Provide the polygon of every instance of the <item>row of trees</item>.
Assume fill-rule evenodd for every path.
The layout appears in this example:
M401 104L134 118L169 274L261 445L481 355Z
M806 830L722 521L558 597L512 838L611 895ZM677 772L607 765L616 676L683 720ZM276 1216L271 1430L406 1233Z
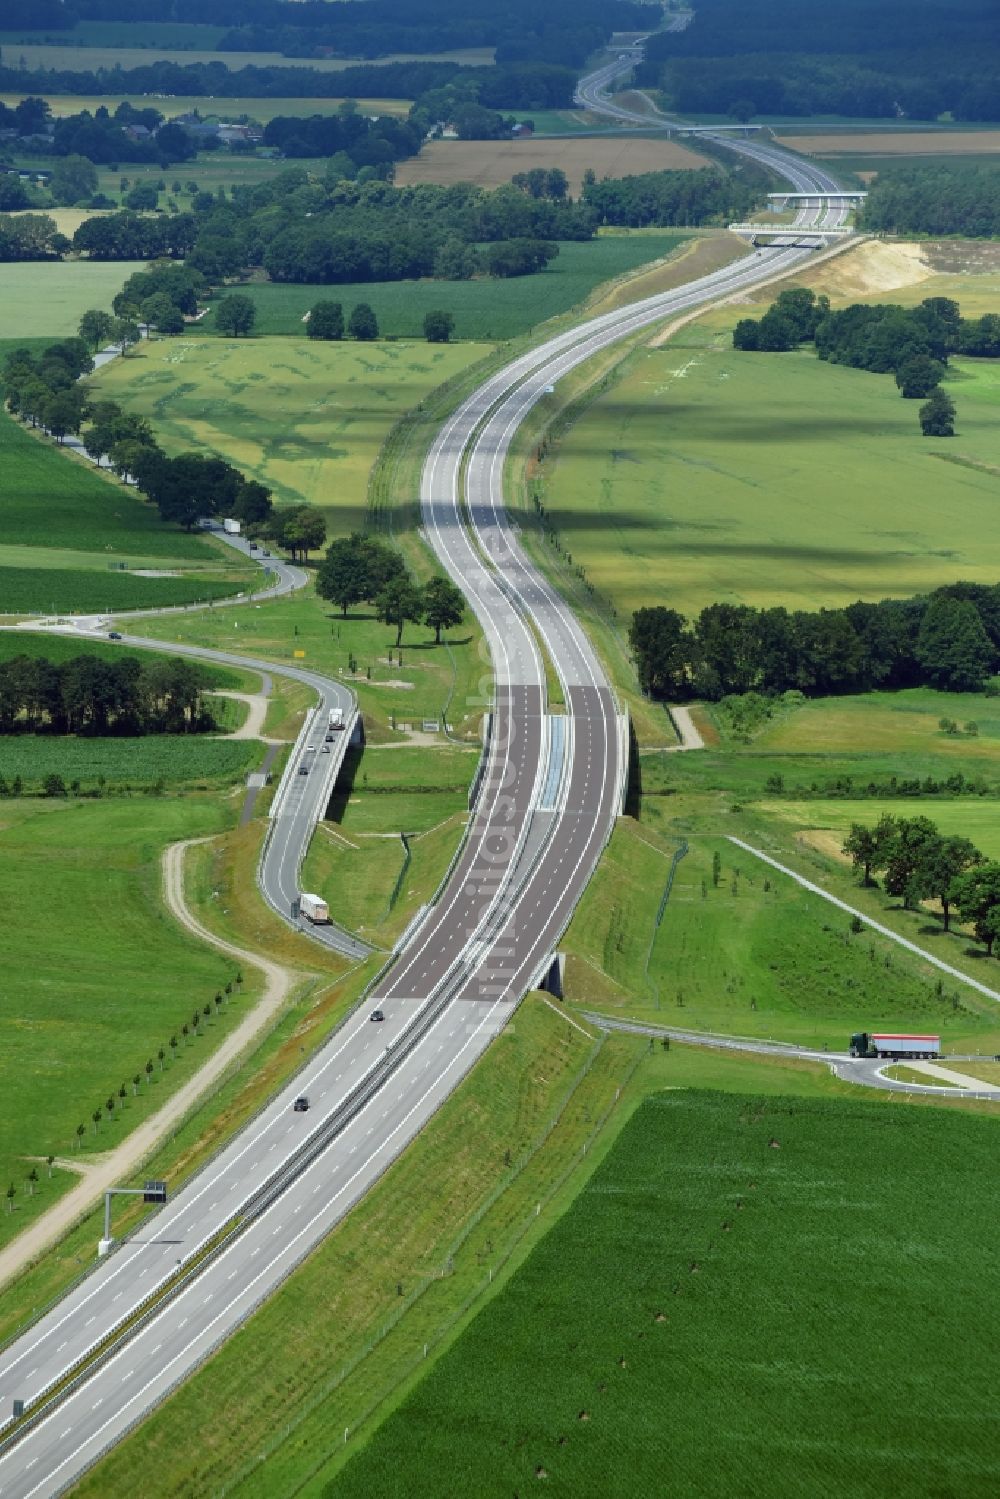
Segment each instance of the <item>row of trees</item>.
M201 667L187 661L127 656L111 661L88 653L57 663L41 657L18 656L0 663L0 734L39 733L114 736L193 733L217 730L217 724L202 700L207 676Z
M652 226L699 225L745 218L760 200L762 183L756 171L724 171L712 166L695 171L660 171L599 181L590 172L584 180L582 203L593 213L600 224L636 227Z
M878 373L892 373L903 398L929 399L919 412L924 435L949 436L954 434L955 403L939 386L947 371L948 355L959 352L982 357L1000 357L1000 317L991 314L978 319L963 319L958 302L944 297L927 298L911 310L892 304L855 304L831 313L828 299L803 288L784 291L760 319L744 318L737 323L733 333L733 347L742 351L785 352L812 340L820 359Z
M14 215L0 212L0 262L40 261L60 259L71 247L71 241L57 229L54 219L47 215L38 214Z
M843 608L811 612L721 604L703 609L692 626L675 610L659 606L636 610L628 634L642 690L655 697L702 697L714 699L751 692L778 694L794 689L813 696L927 684L946 691L977 691L1000 664L1000 587L960 583L921 598L852 604Z
M942 834L931 820L923 816L907 819L884 815L873 827L854 822L842 847L867 886L874 884L874 873L882 874L885 892L902 900L905 908L914 910L921 901L937 900L941 907L944 931L949 931L953 909L961 923L971 926L978 941L982 942L991 956L1000 931L1000 863L987 860L968 838Z
M333 301L319 301L307 313L306 329L308 338L321 341L340 341L346 335L358 341L369 341L379 337L379 326L375 312L368 303L357 303L346 320L342 303ZM454 328L454 317L448 310L430 310L423 319L423 334L429 343L446 343L450 341Z
M401 554L379 538L353 533L332 543L317 573L316 585L319 595L338 606L346 619L349 609L361 603L373 604L379 620L397 629L396 646L400 646L405 623L424 623L435 629L435 642L440 643L441 631L460 624L464 616L464 598L460 590L447 578L437 575L421 587L410 578Z

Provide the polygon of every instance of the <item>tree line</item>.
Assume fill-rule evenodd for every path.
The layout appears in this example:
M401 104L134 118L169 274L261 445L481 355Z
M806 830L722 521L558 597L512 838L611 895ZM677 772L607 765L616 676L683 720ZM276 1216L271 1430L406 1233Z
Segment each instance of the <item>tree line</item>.
M926 685L947 691L977 691L1000 665L1000 586L959 582L921 597L872 603L859 601L842 608L811 612L720 603L706 606L691 625L679 612L662 606L640 608L632 617L629 638L642 691L656 698L719 698L752 692L773 695L793 690L816 696Z
M217 731L218 725L202 699L209 681L202 667L188 661L127 656L112 661L83 653L64 662L53 662L43 657L18 656L0 663L0 734L38 734L135 737L150 734L179 734Z
M977 318L963 318L958 302L946 297L925 298L917 307L908 309L894 304L856 304L831 312L828 299L801 288L783 292L760 319L742 318L733 331L733 347L742 351L785 352L811 340L820 359L876 373L892 373L903 398L930 398L919 414L925 435L953 436L955 409L950 397L938 388L947 371L950 354L987 358L1000 357L1000 316L990 313Z
M881 874L886 893L901 899L905 909L915 909L921 901L936 900L940 904L944 931L949 931L953 909L962 924L972 926L976 939L984 944L990 956L1000 932L1000 863L987 860L968 838L943 834L926 816L907 819L884 815L874 827L854 822L842 847L867 886L875 885L874 874Z
M947 166L904 167L881 172L869 186L868 197L859 214L859 226L876 232L992 238L1000 234L1000 172L995 165L974 165L954 164Z
M834 0L822 5L802 5L799 0L706 0L698 5L695 22L681 33L660 33L650 38L637 80L644 86L663 87L672 106L686 113L831 114L866 117L934 119L948 110L959 120L994 120L1000 117L1000 85L996 70L995 9L990 0L952 0L945 15L934 5L914 6L911 0Z
M388 544L375 537L354 533L331 543L317 573L316 586L319 596L339 606L345 619L349 609L360 603L373 604L379 620L397 630L395 646L400 646L406 623L424 623L435 629L435 643L440 643L441 631L460 624L464 616L465 601L461 592L447 577L435 576L421 587L409 576L401 554Z
M585 177L581 202L595 215L598 224L637 227L654 226L695 225L745 218L760 200L763 181L759 174L708 167L694 171L662 171L597 181L592 172Z

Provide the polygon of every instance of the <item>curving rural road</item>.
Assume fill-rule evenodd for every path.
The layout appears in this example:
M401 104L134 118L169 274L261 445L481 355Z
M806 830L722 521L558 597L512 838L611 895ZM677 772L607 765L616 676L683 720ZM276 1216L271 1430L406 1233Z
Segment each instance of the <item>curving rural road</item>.
M0 1421L9 1423L15 1398L40 1417L0 1442L0 1495L31 1499L60 1493L217 1346L324 1236L409 1142L485 1049L542 970L600 856L619 811L625 774L624 723L599 660L567 606L522 550L503 509L502 474L511 438L550 385L598 351L681 310L716 300L797 265L810 251L800 244L775 246L697 282L589 321L539 346L485 383L449 419L427 455L421 491L424 525L442 564L460 584L483 625L494 662L493 729L472 825L442 894L404 942L370 996L292 1083L161 1211L0 1355ZM343 686L312 672L284 667L280 672L311 684L321 696L320 718L307 724L276 799L277 813L260 873L267 899L288 919L302 855L325 802L323 765L298 776L297 765L328 707L351 701ZM165 1298L113 1356L103 1358L44 1415L45 1396L236 1218L242 1229L179 1290ZM817 194L800 223L839 222L844 210L823 203L833 180L769 146L740 141L736 148L779 168L796 189ZM566 713L547 713L543 648L561 680ZM186 653L280 674L274 664L228 653L190 650ZM311 1110L293 1114L290 1103L298 1092L310 1096ZM138 646L177 651L175 646L128 636ZM368 1018L376 999L385 1021Z

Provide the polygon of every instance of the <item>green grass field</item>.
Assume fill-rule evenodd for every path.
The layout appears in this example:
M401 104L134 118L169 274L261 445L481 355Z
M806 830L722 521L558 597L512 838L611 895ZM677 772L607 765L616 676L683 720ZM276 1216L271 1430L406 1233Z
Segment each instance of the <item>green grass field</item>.
M680 840L671 837L660 805L643 806L644 825L621 821L600 869L582 899L563 944L572 956L565 990L572 1003L682 1028L761 1037L844 1051L851 1032L861 1025L932 1029L941 1033L949 1050L996 1045L1000 1024L996 1004L949 979L938 993L938 972L872 932L851 935L847 916L709 831L691 832L659 930L655 922L672 855ZM800 808L767 807L770 817L813 817L799 826L821 827L831 808L839 815L841 804L820 802ZM943 953L939 939L911 933L936 953L958 963L960 954ZM873 820L893 804L877 802L862 809ZM762 838L735 824L732 830L761 846ZM940 810L908 803L902 815ZM980 962L971 968L983 982L991 982ZM770 839L766 847L781 859L788 855ZM719 882L714 884L713 854L721 859ZM852 899L853 890L837 887L836 894Z
M860 597L907 596L962 577L993 583L1000 574L1000 549L991 532L1000 450L997 374L968 361L958 361L949 385L959 407L958 436L952 441L922 439L913 402L902 401L892 379L824 364L810 352L786 355L736 354L725 336L682 336L668 347L635 355L620 381L601 394L560 440L542 490L548 514L574 560L624 617L639 605L664 604L690 614L714 600L804 608L839 605Z
M9 782L19 775L27 792L38 788L49 774L60 774L67 786L78 780L84 793L91 791L104 780L111 791L140 790L160 782L200 787L232 783L245 775L260 757L260 744L252 740L233 740L204 736L151 735L139 738L82 738L55 736L10 735L0 737L0 772Z
M6 976L0 1007L0 1180L21 1177L18 1157L72 1154L78 1123L87 1124L83 1150L105 1149L122 1137L178 1081L186 1079L207 1041L183 1041L161 1075L158 1061L154 1082L146 1083L145 1062L176 1033L234 974L234 964L181 930L160 904L160 855L170 841L220 831L231 817L218 798L187 797L182 800L4 801L0 834L0 896L6 914L0 932L0 963ZM111 780L122 762L95 742L89 749ZM90 1115L113 1094L117 1110L96 1131ZM0 1217L4 1237L24 1222L24 1212ZM207 1037L220 1036L229 1019L215 1019L214 1006ZM0 764L6 765L10 741L0 741ZM133 1094L132 1079L137 1072L143 1078L138 1097ZM240 998L229 1009L235 1017L245 1006ZM128 1098L120 1105L117 1095L123 1081ZM201 746L178 746L195 755Z
M573 1496L676 1494L822 1493L852 1496L990 1494L1000 1482L991 1394L981 1375L993 1359L990 1310L997 1285L981 1254L990 1214L984 1188L996 1150L996 1122L931 1111L892 1113L868 1102L820 1102L684 1091L651 1099L631 1118L612 1152L541 1246L325 1493L329 1499L398 1495L417 1496L510 1496L545 1486Z
M486 674L479 630L471 616L437 647L425 626L406 626L401 667L395 652L395 632L377 621L368 609L356 611L345 621L309 587L292 598L281 598L263 603L168 617L143 624L144 633L167 641L219 646L291 664L300 650L307 665L343 676L358 694L364 712L368 737L382 741L393 738L396 722L420 727L422 719L437 719L445 712L457 735L475 733L480 714L490 701L491 679ZM349 673L352 657L357 671Z
M219 453L273 490L277 501L318 504L327 510L330 534L346 533L364 523L369 471L393 423L437 386L475 362L486 351L477 345L316 343L303 336L298 339L173 339L156 341L127 360L108 364L91 384L94 389L151 419L158 437L169 452L190 448ZM321 293L311 288L306 307Z
M944 693L926 687L899 691L809 700L787 710L777 705L774 718L752 739L755 750L821 756L863 751L868 754L898 753L908 755L942 757L942 765L950 761L991 760L1000 767L1000 700L975 693ZM978 732L951 734L940 728L942 717L961 725L974 722Z
M495 341L514 337L586 300L597 285L636 270L639 266L671 254L688 236L681 233L659 232L601 236L589 243L562 242L559 255L544 272L526 277L450 282L430 280L356 284L321 287L253 283L239 290L253 298L258 310L258 332L266 333L304 334L302 317L318 299L341 301L347 311L361 300L373 306L383 336L419 339L426 312L441 309L453 312L457 339ZM204 323L211 329L211 313Z
M120 572L0 566L0 614L40 614L160 608L223 597L240 591L240 581L225 582L195 575L189 578L143 578Z
M152 658L148 652L131 649L120 644L98 639L83 639L51 633L20 631L0 631L0 663L20 656L41 657L58 664L83 655L107 660L136 659L148 665ZM260 686L259 673L246 673L212 663L198 663L198 670L207 686L218 689L251 690Z
M392 945L420 906L431 901L464 830L468 788L478 760L477 749L435 748L382 746L351 757L330 811L334 824L313 839L304 867L303 884L327 898L333 919L380 945ZM407 834L409 850L398 835Z
M42 336L56 338L75 335L81 315L90 308L110 311L112 301L130 275L143 268L143 262L92 262L81 259L51 262L6 264L0 283L0 332L5 340L33 339Z

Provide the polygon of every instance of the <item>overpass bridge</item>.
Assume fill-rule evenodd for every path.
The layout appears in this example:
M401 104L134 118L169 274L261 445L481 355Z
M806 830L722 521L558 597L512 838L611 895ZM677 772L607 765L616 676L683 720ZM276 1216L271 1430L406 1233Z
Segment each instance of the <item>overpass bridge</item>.
M728 224L730 232L751 237L755 243L761 237L776 238L798 242L803 240L818 239L830 240L850 236L856 233L853 227L844 225L819 227L811 225L784 224L764 224L748 222Z

